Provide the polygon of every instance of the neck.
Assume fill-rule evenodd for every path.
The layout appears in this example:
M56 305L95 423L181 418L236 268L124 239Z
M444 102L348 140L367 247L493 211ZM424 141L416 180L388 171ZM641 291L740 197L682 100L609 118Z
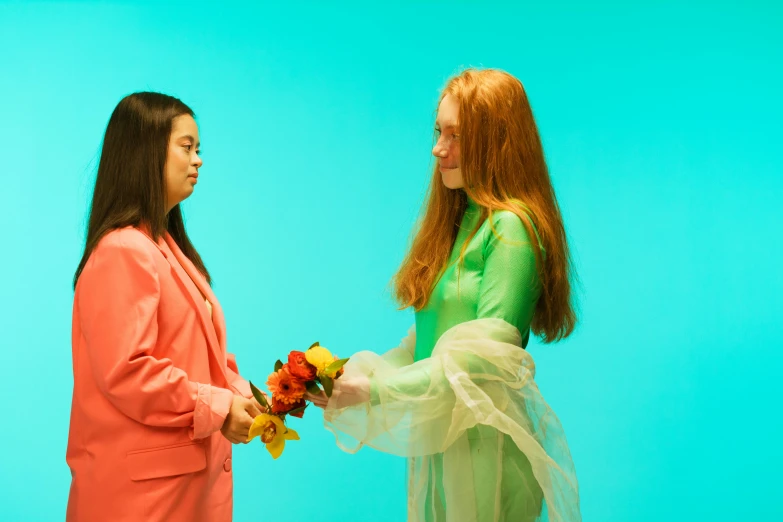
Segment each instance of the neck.
M478 208L478 204L465 192L467 204L467 208L472 209Z

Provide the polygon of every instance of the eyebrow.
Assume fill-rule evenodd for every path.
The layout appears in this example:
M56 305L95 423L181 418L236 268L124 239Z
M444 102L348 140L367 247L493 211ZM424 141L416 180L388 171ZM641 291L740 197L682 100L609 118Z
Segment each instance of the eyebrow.
M443 129L457 128L460 126L452 121L448 121L442 124L436 120L436 121L435 125Z

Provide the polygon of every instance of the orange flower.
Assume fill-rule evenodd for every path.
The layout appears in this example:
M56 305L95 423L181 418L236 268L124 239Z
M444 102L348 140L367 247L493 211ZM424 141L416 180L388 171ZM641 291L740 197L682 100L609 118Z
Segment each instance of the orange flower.
M289 404L294 404L298 401L303 398L306 389L304 384L291 376L288 369L287 363L279 370L270 374L266 384L273 395L273 399Z

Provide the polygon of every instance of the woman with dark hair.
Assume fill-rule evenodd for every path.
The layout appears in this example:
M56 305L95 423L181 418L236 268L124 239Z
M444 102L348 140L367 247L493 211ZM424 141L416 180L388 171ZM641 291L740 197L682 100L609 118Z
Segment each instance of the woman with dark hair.
M91 206L85 250L75 274L72 337L74 385L67 457L72 479L66 519L71 522L112 521L231 521L232 513L231 443L245 443L253 418L261 412L245 380L240 377L234 356L226 351L226 329L222 310L210 287L210 275L186 233L179 204L193 193L201 164L198 129L192 110L178 99L158 93L144 92L127 96L116 106L106 129Z

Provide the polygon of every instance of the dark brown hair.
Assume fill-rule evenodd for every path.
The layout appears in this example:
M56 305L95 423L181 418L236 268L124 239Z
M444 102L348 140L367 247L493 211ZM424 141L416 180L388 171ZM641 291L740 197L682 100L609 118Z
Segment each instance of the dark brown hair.
M193 111L179 99L156 92L139 92L127 96L121 100L111 115L104 136L96 180L91 202L85 248L74 277L74 288L92 252L102 238L110 231L129 226L145 228L156 242L167 231L185 254L211 284L211 278L201 258L187 235L180 206L176 205L166 214L164 173L173 121L176 117L184 115L194 116Z

